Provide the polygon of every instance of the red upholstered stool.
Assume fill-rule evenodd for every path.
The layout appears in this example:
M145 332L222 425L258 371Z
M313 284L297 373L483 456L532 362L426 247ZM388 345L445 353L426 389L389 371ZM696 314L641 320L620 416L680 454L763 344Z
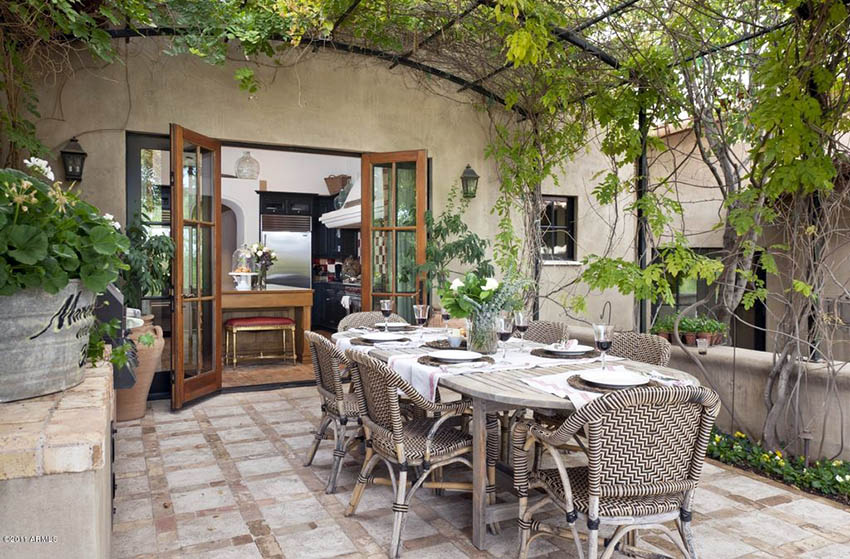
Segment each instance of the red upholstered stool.
M282 331L282 354L276 354L266 355L261 352L256 358L291 358L294 364L296 362L295 335L295 320L285 317L242 317L229 319L225 323L226 336L225 363L230 356L231 364L236 368L238 357L237 332L266 331ZM287 337L289 337L291 343L288 343Z

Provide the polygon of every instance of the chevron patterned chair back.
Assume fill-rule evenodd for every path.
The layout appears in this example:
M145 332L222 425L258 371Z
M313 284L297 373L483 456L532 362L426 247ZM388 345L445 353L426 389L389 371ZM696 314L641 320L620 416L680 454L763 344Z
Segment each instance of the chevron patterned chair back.
M328 427L332 426L335 440L334 461L326 488L327 493L335 492L337 478L341 469L343 456L356 441L356 436L359 432L359 410L355 394L345 393L342 386L340 369L349 362L343 353L339 351L331 341L321 335L310 331L305 331L305 337L309 345L317 388L322 402L322 415L315 439L308 451L304 466L310 466ZM349 420L356 420L358 423L348 424Z
M551 344L559 342L566 336L567 330L567 325L561 322L549 321L531 321L524 337L525 340L546 344Z
M602 558L607 559L620 539L635 526L660 528L689 559L696 558L689 522L694 491L699 480L711 431L720 408L720 401L715 391L699 386L661 386L617 391L606 394L585 405L554 429L529 420L517 424L513 433L515 484L520 497L521 557L525 557L533 531L573 538L579 547L575 522L580 517L587 520L590 558L596 559L599 524L618 525ZM527 502L528 490L543 488L550 499L566 513L570 532L532 521ZM557 449L582 432L586 433L588 466L566 468ZM528 453L536 443L542 445L559 467L552 469L540 469L538 462L529 473ZM677 540L661 523L674 520L678 521L682 540Z
M659 366L666 366L669 362L671 354L671 343L660 336L630 332L623 332L616 335L612 341L612 345L608 353L610 355Z
M385 320L381 312L372 311L366 312L358 312L347 315L339 322L337 328L339 332L343 332L349 329L356 328L362 328L373 327L377 324ZM406 320L398 314L392 313L387 321L392 322L398 322L407 324Z
M365 488L373 480L371 473L378 460L383 461L391 473L397 471L392 483L395 493L393 504L394 520L389 556L394 559L401 554L401 534L412 497L432 473L451 463L461 463L471 468L472 439L469 434L458 428L462 415L469 410L469 402L464 400L447 403L436 403L426 400L406 381L384 363L356 350L347 350L351 373L361 412L366 440L366 455L346 512L346 517L355 513ZM414 419L408 419L401 414L400 392L406 396L410 404L425 413L416 413ZM471 483L432 481L428 485L437 489L450 487L455 490L471 490Z

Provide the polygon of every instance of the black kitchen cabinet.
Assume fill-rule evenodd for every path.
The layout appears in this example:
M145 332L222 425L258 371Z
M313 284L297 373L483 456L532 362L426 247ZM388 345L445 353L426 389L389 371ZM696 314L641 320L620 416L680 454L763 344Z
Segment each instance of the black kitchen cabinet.
M260 212L263 213L285 215L313 215L314 207L314 195L310 194L288 193L282 192L258 191L260 198Z
M350 256L357 257L357 230L350 229L328 228L317 219L323 214L334 210L334 197L316 197L313 230L313 249L314 257L332 258L342 260Z
M312 310L312 322L314 328L322 328L331 330L335 330L342 319L346 315L346 311L341 303L343 295L345 294L343 285L337 283L317 282L313 284L314 294L314 304Z

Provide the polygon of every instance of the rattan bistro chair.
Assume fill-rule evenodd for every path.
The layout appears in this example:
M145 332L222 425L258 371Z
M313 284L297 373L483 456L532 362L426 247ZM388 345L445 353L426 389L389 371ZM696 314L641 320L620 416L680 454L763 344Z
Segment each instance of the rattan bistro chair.
M371 477L372 470L380 459L387 466L395 493L392 509L394 513L393 529L389 552L390 558L398 558L401 552L401 536L412 497L420 487L466 491L472 491L469 483L435 481L425 482L429 475L449 464L459 462L471 468L472 437L458 428L463 420L462 416L469 408L469 402L463 400L450 403L432 403L425 399L407 382L383 363L358 351L346 350L358 400L366 439L366 455L345 515L349 516L355 513L367 483L385 482ZM412 404L423 411L432 413L435 417L424 417L419 413L415 419L406 419L401 413L399 391L404 392ZM409 474L414 476L408 481Z
M355 394L343 392L340 376L340 365L347 365L347 359L326 337L306 330L305 336L309 344L317 386L322 402L322 416L314 441L309 450L305 462L305 466L311 465L320 444L325 437L325 433L329 425L333 427L335 445L333 463L326 487L326 493L335 493L336 483L346 452L356 444L361 424L359 410ZM349 420L354 420L355 424L349 424Z
M660 336L630 332L622 332L613 337L611 348L608 352L610 355L659 366L666 366L670 360L671 352L671 343Z
M663 386L632 389L608 393L583 406L554 430L529 420L518 423L513 433L515 486L519 495L520 557L526 558L530 541L543 534L572 537L582 558L576 523L579 518L587 522L589 559L597 559L598 533L600 526L616 526L601 559L609 559L622 538L635 529L659 529L676 545L687 559L697 559L690 525L692 500L701 474L709 436L720 407L718 395L710 389L696 386ZM565 444L582 428L587 434L588 466L566 468L557 447ZM569 529L532 521L532 514L553 501L565 514ZM528 469L528 454L534 443L540 444L549 452L557 467L553 469ZM545 490L545 498L528 506L529 489ZM663 523L676 520L681 542Z
M367 312L360 312L352 313L344 317L338 324L337 330L340 332L355 328L362 328L373 327L378 323L384 322L385 320L381 312L371 311ZM393 313L387 320L392 323L395 322L407 324L406 320L398 314Z
M559 342L564 338L567 331L567 327L564 323L551 321L531 321L523 339L534 342L546 344L553 344Z

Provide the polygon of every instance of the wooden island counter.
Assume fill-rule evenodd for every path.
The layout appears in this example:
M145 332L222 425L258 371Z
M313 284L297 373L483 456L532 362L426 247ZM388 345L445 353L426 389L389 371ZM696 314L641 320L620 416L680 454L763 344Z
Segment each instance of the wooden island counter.
M310 362L309 345L305 344L304 332L311 329L311 313L313 302L313 289L269 285L266 290L239 291L233 290L222 290L222 310L224 314L247 316L251 314L259 314L258 311L271 311L275 314L294 318L296 325L295 339L296 343L296 352L301 362Z

